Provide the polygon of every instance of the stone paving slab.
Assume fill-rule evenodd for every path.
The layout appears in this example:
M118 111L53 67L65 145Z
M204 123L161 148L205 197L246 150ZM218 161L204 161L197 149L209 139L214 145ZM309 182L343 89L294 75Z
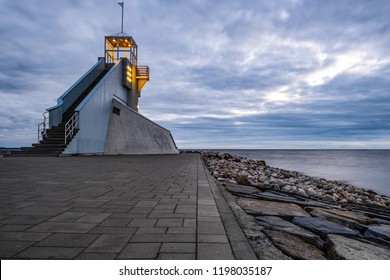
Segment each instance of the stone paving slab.
M85 252L102 253L120 253L125 246L126 246L127 242L130 238L130 236L128 235L110 234L102 234L98 239L93 242L90 246L85 249Z
M20 259L72 259L74 258L82 252L83 248L69 247L45 247L31 246L22 252L16 255L15 258Z
M127 245L126 246L119 256L118 258L121 259L156 259L158 256L161 245L160 243L131 243Z
M90 234L92 233L84 234L70 234L54 233L56 234L52 234L46 238L36 244L36 246L47 247L86 247L88 246L99 237L99 234Z
M157 259L163 260L226 259L249 259L252 251L237 225L236 221L219 190L214 180L208 173L198 154L180 154L176 155L110 156L48 158L0 158L0 258L5 259Z

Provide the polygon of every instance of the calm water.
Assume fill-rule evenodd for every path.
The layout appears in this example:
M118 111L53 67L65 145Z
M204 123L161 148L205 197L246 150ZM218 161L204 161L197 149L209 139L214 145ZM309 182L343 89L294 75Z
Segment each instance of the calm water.
M249 158L265 160L268 165L284 169L297 171L312 176L321 177L330 180L342 181L350 184L356 186L374 190L378 193L390 196L390 150L222 150L230 153Z

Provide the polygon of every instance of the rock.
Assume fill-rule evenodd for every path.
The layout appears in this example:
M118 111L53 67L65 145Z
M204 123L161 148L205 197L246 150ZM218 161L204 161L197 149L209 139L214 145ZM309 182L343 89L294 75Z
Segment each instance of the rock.
M246 213L240 206L235 203L229 203L229 205L241 227L241 228L250 244L258 259L265 260L277 260L292 259L284 254L278 249L276 248L266 235L262 231L264 228L257 224L254 217Z
M298 189L297 192L299 195L306 197L308 196L304 190L305 189Z
M340 199L340 196L336 193L335 192L332 196L333 201L336 202Z
M367 225L372 223L373 221L368 216L347 210L330 209L322 208L308 207L307 210L311 212L312 216L313 215L311 211L317 210L316 211L326 212L332 214L349 219L354 221L358 223Z
M319 236L309 231L297 226L296 225L281 218L276 216L257 216L256 219L257 223L267 229L274 230L282 231L293 235L298 237L308 243L315 246L320 249L323 249L324 242Z
M327 201L333 201L333 197L331 195L327 194L323 196L322 199L322 200Z
M286 203L270 201L254 199L240 197L237 202L248 214L257 215L255 216L262 215L282 216L291 217L310 217L310 215L306 212L299 206L295 204L291 203Z
M313 210L309 211L312 216L322 218L331 222L339 224L345 226L349 228L363 231L367 229L368 228L362 225L361 225L355 220L348 218L344 217L348 215L343 216L332 213L329 211L333 211L329 209L315 208L310 208ZM353 216L353 213L349 215L349 216ZM338 210L334 210L335 213ZM340 211L338 212L342 212L344 211Z
M379 225L375 225L369 226L365 233L364 232L364 237L371 238L379 238L388 241L390 241L390 225L386 224L383 224Z
M313 188L309 188L306 190L306 194L311 197L317 197L319 196L317 192L316 191L315 192Z
M330 234L327 238L326 243L327 241L327 255L328 259L341 260L390 260L390 251L376 246L359 241L354 239L348 238L343 236Z
M330 190L334 188L334 186L330 184L326 184L328 185L324 185L323 188L323 189L328 190Z
M280 170L280 174L285 178L291 178L293 176L292 173L286 170Z
M288 192L296 192L297 188L295 186L287 185L283 187L282 188L281 190Z
M324 239L328 234L336 234L355 237L355 236L359 236L359 232L341 225L325 220L321 218L313 217L309 217L296 217L291 221L295 224L306 229L318 234Z
M280 191L273 190L269 190L267 191L263 191L253 195L253 196L258 198L261 199L274 201L279 202L292 203L302 207L329 207L329 205L325 203L319 201L311 200L293 193L280 192Z
M235 181L239 184L243 185L247 185L250 184L249 180L247 175L235 174L234 177Z
M293 235L284 232L271 230L265 230L266 235L269 237L274 244L279 250L295 259L308 260L324 260L326 259L322 251L312 245L305 242L299 238Z
M218 153L217 156L218 157L221 159L224 159L225 158L225 154L223 153Z
M234 179L229 179L226 181L232 184L237 184L236 180Z
M291 202L293 203L298 201L299 200L295 197L293 197L281 192L271 190L269 191L258 192L255 196L261 199L277 201L282 202Z
M225 159L229 160L233 158L233 155L229 154L230 153L225 153L225 155L224 159Z
M228 184L230 185L225 185L226 189L230 192L236 195L244 194L249 194L249 195L258 193L259 191L259 189L255 187L242 185L232 185Z
M390 213L387 213L376 211L376 209L361 209L353 207L354 208L349 208L352 210L355 212L356 212L367 215L368 216L371 218L381 219L383 220L390 221Z
M385 224L390 225L390 220L385 220L377 218L373 218L372 220L374 224Z

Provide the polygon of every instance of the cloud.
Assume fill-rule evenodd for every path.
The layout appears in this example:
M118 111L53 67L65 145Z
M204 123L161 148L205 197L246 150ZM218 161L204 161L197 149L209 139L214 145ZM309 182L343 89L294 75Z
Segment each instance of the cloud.
M390 148L389 124L390 82L389 20L390 4L386 1L202 1L125 1L125 31L134 37L139 47L139 62L151 68L151 81L144 87L140 101L141 112L171 130L180 148L328 148ZM120 8L115 1L75 1L67 0L46 2L42 0L23 2L0 0L3 15L0 20L0 146L30 145L35 139L36 124L40 122L43 110L55 104L57 98L103 54L104 35L116 33L120 27Z

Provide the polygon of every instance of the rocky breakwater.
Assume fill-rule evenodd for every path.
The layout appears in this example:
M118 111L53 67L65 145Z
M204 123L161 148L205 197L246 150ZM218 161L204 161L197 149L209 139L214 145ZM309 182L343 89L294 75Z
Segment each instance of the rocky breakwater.
M211 174L220 182L220 186L224 188L235 197L235 205L240 205L239 210L231 203L229 204L236 215L255 252L259 258L289 259L390 259L390 198L362 188L356 188L345 183L312 177L296 172L268 166L261 160L253 160L226 153L202 152L202 157ZM271 250L268 254L262 251Z

